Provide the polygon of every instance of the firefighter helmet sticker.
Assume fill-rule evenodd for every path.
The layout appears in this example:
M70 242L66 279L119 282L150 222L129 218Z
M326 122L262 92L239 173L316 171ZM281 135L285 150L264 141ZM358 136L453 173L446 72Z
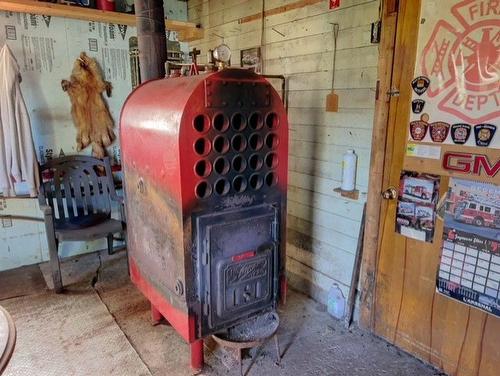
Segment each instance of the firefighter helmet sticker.
M448 113L467 123L486 123L500 117L500 94L499 90L500 74L500 39L500 18L498 14L498 7L491 5L498 2L480 0L463 0L451 7L451 15L453 20L440 19L436 24L424 48L421 63L422 73L432 81L426 94L430 98L436 98L438 110L443 113Z
M413 89L414 90L416 94L421 95L426 92L429 87L430 83L430 79L424 76L419 76L414 79L411 84Z
M449 130L450 126L448 123L442 122L435 122L430 124L430 134L432 141L442 143L447 137Z
M496 130L496 126L491 124L479 124L474 127L474 129L476 144L478 146L488 147L495 134Z
M423 110L425 103L425 101L420 99L416 99L412 101L412 112L415 114L420 114Z
M451 137L454 143L460 145L462 145L466 143L471 133L471 129L472 129L471 125L463 123L457 123L459 124L455 124L451 125Z

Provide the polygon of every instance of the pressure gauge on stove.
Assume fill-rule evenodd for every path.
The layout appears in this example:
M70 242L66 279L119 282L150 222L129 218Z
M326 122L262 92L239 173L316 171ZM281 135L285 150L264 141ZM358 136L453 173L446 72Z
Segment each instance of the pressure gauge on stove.
M220 45L214 49L213 54L214 59L221 62L225 64L229 63L231 56L231 51L229 47L225 44Z

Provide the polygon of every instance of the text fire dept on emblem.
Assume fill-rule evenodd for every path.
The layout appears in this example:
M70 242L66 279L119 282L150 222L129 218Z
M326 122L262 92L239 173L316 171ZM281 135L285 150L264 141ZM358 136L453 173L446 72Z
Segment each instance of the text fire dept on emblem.
M498 2L487 0L464 0L451 8L451 13L457 20L452 24L445 20L438 21L423 51L421 64L423 74L429 78L431 83L427 93L429 97L437 97L439 110L453 115L468 123L483 123L500 117L500 22Z

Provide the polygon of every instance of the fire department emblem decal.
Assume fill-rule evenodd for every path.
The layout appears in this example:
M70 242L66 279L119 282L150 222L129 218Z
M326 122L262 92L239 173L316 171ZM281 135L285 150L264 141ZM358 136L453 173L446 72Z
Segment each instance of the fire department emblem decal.
M413 89L418 95L422 95L428 88L430 84L430 80L426 77L424 76L419 76L413 80L411 84Z
M443 19L438 21L424 49L421 62L423 75L429 78L431 83L427 91L429 97L437 97L439 110L453 115L468 123L485 123L500 116L500 18L498 14L498 5L494 6L492 0L464 0L452 7L451 12L455 20L449 22Z
M416 120L418 121L412 121L410 124L410 133L412 138L417 141L420 141L424 139L427 131L428 123L424 121L420 120Z
M496 126L492 124L479 124L474 127L475 136L476 140L476 144L477 146L481 146L488 147L496 131Z
M435 122L430 124L430 131L431 139L435 142L437 142L442 143L447 137L449 130L450 125L448 123L442 122Z
M416 99L412 101L412 109L413 113L418 114L419 114L422 112L425 105L425 101L420 99Z
M471 129L472 129L471 125L463 123L459 123L457 124L453 124L451 127L451 136L454 143L457 144L461 145L466 143L471 133Z

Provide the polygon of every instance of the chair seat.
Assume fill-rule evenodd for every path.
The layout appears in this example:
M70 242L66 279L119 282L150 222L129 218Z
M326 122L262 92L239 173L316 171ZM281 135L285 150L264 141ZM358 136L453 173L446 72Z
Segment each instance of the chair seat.
M122 222L114 219L107 219L101 223L91 226L79 229L56 229L55 232L56 238L60 241L64 241L68 240L72 241L77 240L88 240L101 238L106 236L107 234L120 232L123 231L123 227Z

